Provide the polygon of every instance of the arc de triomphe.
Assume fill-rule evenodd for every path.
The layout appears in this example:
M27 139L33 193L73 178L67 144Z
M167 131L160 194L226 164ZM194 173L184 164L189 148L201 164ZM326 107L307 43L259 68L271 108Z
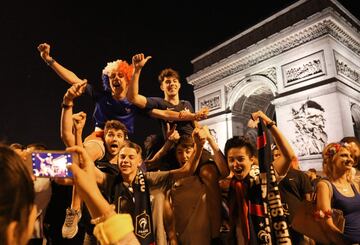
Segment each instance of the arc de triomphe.
M329 142L337 141L346 136L360 136L360 22L336 0L301 0L193 60L194 73L186 79L194 88L196 110L207 105L210 109L209 118L201 122L208 125L222 149L228 137L246 134L255 140L256 131L247 129L247 124L251 111L262 110L275 120L298 154L303 170L313 167L321 170L321 149Z

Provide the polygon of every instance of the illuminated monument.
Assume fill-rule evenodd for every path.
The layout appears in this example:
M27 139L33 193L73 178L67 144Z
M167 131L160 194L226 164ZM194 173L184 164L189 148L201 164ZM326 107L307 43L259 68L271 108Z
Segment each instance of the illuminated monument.
M210 117L202 122L208 125L222 148L226 140L234 135L246 134L255 139L256 132L246 128L251 111L262 110L275 119L279 127L291 143L299 157L302 169L313 167L321 170L321 151L326 142L337 141L344 136L360 136L360 22L336 0L301 0L193 60L194 73L186 79L194 86L195 102L196 109L207 105L210 109Z

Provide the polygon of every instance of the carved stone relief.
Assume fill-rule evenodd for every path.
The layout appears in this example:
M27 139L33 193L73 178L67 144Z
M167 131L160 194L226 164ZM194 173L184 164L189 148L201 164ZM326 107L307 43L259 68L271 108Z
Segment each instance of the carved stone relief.
M219 90L217 91L209 94L198 99L198 102L199 108L206 107L208 107L210 111L218 109L222 108L221 107L221 91Z
M326 74L325 67L325 63L323 51L316 53L292 62L283 66L282 66L284 86L286 87L303 81Z
M336 65L337 74L341 75L355 82L360 83L360 68L342 56L336 52L334 52L335 59Z
M190 78L189 83L193 84L196 89L228 76L239 72L265 60L276 56L284 52L325 35L330 35L360 56L360 42L349 35L331 18L327 18L313 25L301 30L296 33L268 46L264 47L253 53L246 56L241 56L241 51L239 54L239 59L227 64L225 59L222 67L197 78L193 74L193 78Z
M294 126L294 132L295 136L292 142L293 146L296 148L298 156L307 156L321 154L322 150L325 146L327 142L328 136L325 130L325 122L324 113L325 111L321 105L314 101L308 100L298 108L292 108L292 118L291 120Z

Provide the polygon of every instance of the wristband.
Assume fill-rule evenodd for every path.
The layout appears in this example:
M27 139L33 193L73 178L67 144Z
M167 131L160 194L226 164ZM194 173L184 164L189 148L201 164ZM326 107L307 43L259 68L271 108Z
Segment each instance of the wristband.
M182 111L180 111L178 115L178 118L181 119L185 118L184 112Z
M266 126L269 130L272 126L276 125L276 122L275 121L272 121L267 124L266 125Z
M52 66L55 61L52 57L50 60L45 60L45 61L48 66Z
M69 104L69 105L64 103L64 101L61 105L62 108L67 109L73 107L73 104Z

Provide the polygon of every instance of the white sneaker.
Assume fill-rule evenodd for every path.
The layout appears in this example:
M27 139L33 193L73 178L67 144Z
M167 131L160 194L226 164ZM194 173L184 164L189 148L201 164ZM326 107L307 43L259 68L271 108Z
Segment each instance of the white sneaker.
M78 230L78 223L81 218L81 212L80 210L76 210L71 208L67 208L66 211L66 215L64 223L62 227L62 237L65 238L70 239L74 237L77 234Z

